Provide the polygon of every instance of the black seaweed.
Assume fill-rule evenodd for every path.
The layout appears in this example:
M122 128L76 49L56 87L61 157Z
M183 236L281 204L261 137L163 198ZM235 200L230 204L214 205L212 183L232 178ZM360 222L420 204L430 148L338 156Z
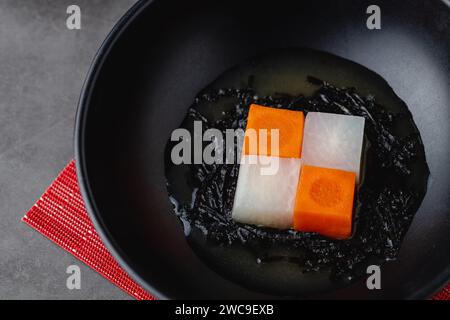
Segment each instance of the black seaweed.
M380 262L396 258L405 235L426 191L425 184L415 185L409 182L415 164L419 162L426 168L422 178L426 180L428 175L423 144L417 129L407 134L399 133L398 124L409 120L415 128L411 115L405 106L405 112L391 113L377 103L373 96L361 97L354 88L337 88L328 83L309 76L308 82L320 86L315 94L309 97L278 93L265 97L257 97L251 87L251 78L247 89L223 89L206 91L199 95L190 109L184 124L191 123L195 120L202 121L204 130L211 128L217 128L223 132L227 129L245 129L249 105L253 103L274 107L294 110L326 112L361 116L365 118L366 162L363 175L363 181L358 190L355 202L355 218L353 234L349 240L334 240L312 233L303 233L290 230L283 231L240 224L232 220L231 213L239 168L237 164L190 165L189 169L193 195L192 201L180 201L172 187L173 178L168 178L168 189L171 196L178 204L176 210L178 215L192 226L202 230L209 241L225 246L239 243L254 249L269 246L274 244L288 246L303 252L301 259L292 259L306 272L328 269L334 278L351 279L361 274L364 266L373 261ZM230 98L234 101L234 108L223 113L220 119L210 121L198 111L200 105ZM261 254L259 263L284 258ZM166 170L170 170L171 164L167 164Z

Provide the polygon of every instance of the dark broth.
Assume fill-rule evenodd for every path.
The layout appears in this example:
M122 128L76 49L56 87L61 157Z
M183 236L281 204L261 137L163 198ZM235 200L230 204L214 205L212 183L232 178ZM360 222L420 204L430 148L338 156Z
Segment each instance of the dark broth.
M230 218L239 168L238 164L173 165L170 157L171 149L176 143L168 141L166 153L166 172L168 191L176 213L183 225L188 241L197 254L217 272L249 288L286 296L301 296L307 293L331 290L348 284L364 275L367 266L395 259L399 252L402 240L426 192L429 172L419 132L406 105L380 76L360 65L330 54L307 49L285 49L272 52L249 60L225 72L198 95L180 127L193 131L193 121L202 121L203 129L216 128L223 132L227 129L245 129L249 105L253 103L292 110L329 112L362 116L366 118L364 161L361 183L357 191L355 202L354 229L351 239L338 241L312 233L303 233L290 230L283 231L236 223Z

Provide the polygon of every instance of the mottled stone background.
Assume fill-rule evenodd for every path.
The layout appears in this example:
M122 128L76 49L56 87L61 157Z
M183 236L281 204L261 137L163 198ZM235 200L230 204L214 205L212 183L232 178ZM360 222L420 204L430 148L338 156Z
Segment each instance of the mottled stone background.
M127 295L89 268L21 222L21 218L40 196L55 177L73 156L73 127L79 93L90 64L101 43L116 22L136 0L0 0L0 299L128 299ZM82 12L82 30L73 31L66 29L66 8L73 3L79 5ZM72 264L80 265L81 271L81 290L67 290L66 285L66 267Z

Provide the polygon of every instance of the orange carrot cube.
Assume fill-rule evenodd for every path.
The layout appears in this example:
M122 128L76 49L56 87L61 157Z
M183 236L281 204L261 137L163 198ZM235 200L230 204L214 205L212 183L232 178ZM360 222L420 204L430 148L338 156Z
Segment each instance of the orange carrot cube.
M356 173L340 170L304 165L301 171L297 192L294 214L294 229L305 232L316 232L325 236L338 239L344 239L350 237L352 229L353 212L356 177Z
M304 114L300 111L295 111L266 107L253 104L250 107L244 141L243 155L277 156L284 158L300 158L302 146L304 121ZM272 150L272 144L271 129L278 129L279 142L278 145L278 155L276 150ZM261 129L267 129L267 140L260 139L259 133ZM251 136L249 131L253 131L257 135ZM252 149L251 141L255 141L254 144Z

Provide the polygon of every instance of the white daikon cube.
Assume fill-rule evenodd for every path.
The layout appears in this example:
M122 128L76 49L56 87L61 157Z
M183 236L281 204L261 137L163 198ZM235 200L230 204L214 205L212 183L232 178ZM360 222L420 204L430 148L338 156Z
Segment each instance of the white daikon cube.
M303 143L302 160L303 164L327 168L339 169L356 173L357 183L359 181L364 133L364 127L365 121L364 117L315 112L309 112L306 117L304 130Z
M297 158L285 158L261 156L250 156L246 155L241 158L240 168L232 214L232 218L237 222L282 229L289 229L292 225L295 200L301 165L301 159Z

